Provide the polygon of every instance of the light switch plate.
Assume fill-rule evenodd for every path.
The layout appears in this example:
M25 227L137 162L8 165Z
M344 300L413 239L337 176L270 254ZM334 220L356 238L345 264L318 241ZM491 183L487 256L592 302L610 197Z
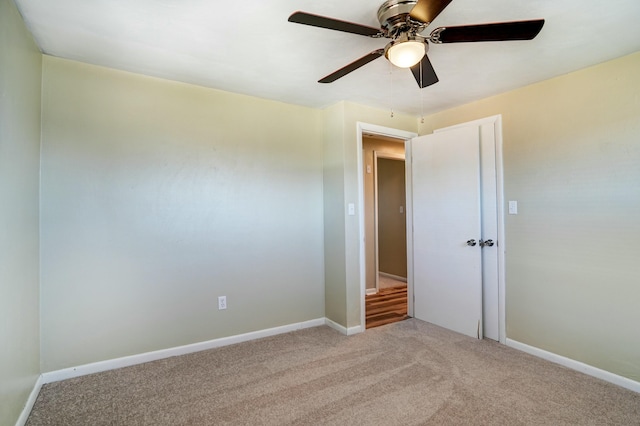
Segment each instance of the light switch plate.
M349 203L348 206L348 214L352 216L355 215L355 204L353 203Z
M511 215L517 215L518 213L518 202L516 201L509 201L508 204L508 213Z

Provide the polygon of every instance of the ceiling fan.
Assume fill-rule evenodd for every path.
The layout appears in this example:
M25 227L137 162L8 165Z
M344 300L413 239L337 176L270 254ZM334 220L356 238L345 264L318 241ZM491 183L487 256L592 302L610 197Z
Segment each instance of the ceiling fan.
M487 41L530 40L537 36L544 24L544 19L457 26L438 27L425 36L421 34L437 16L450 4L452 0L386 0L379 8L377 14L381 27L377 28L299 11L292 14L287 21L324 28L376 38L387 38L392 40L383 48L375 50L319 80L320 83L330 83L384 55L393 64L402 68L410 68L420 88L426 87L439 81L434 69L427 55L429 42L434 44Z

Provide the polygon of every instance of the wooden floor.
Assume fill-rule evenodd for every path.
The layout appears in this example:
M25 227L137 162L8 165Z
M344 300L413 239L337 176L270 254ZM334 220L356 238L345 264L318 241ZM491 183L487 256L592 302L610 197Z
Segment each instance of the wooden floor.
M405 286L382 289L376 294L372 295L365 296L366 321L366 329L404 320L408 318L407 313L407 287Z

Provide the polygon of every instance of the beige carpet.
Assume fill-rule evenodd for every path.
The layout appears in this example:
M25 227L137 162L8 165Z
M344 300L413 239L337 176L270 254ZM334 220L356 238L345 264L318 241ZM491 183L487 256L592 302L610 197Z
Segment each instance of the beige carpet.
M45 385L28 420L28 425L309 425L640 425L640 395L533 357L491 341L480 341L453 333L414 319L367 330L362 334L346 337L326 327L308 329L264 339Z

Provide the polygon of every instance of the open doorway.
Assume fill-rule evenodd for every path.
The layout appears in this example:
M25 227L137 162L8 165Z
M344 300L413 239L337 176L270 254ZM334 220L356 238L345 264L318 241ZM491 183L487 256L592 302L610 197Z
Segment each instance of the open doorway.
M407 251L406 228L405 155L404 140L380 135L368 134L363 136L363 163L365 242L365 273L366 287L365 306L366 328L387 324L407 318Z

